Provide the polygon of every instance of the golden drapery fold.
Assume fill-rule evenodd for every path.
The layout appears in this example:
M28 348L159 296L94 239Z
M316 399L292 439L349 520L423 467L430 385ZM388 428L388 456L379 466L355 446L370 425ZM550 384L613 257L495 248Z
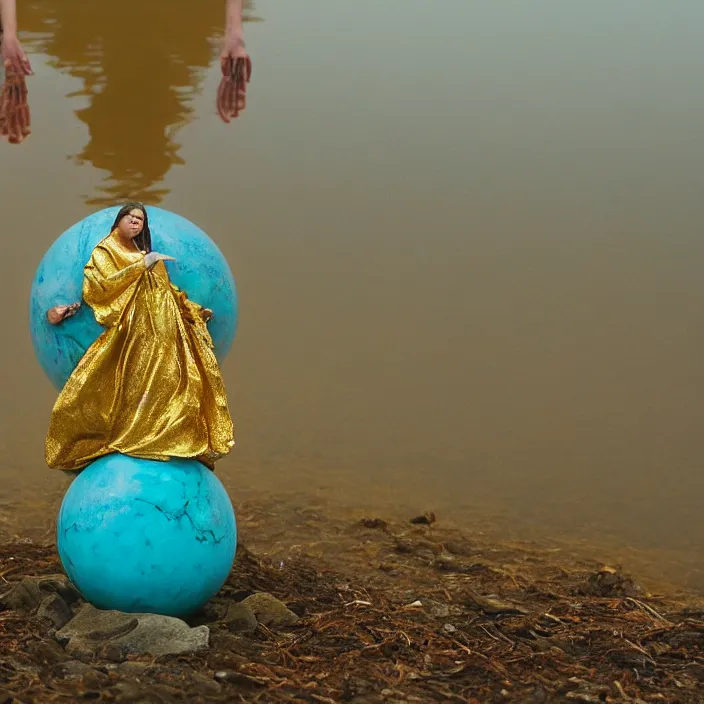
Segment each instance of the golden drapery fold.
M146 459L165 460L171 457L199 459L210 467L234 446L234 433L222 377L212 347L212 340L201 315L202 308L171 283L163 261L148 271L143 253L126 248L114 232L96 246L84 270L83 299L92 309L98 322L106 329L87 351L66 383L54 407L45 444L46 462L50 468L78 470L105 454L118 453Z

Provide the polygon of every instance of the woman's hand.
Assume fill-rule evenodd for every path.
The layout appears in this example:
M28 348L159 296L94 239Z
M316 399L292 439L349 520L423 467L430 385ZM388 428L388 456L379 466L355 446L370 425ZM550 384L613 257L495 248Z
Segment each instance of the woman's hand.
M76 314L81 306L81 302L77 302L69 305L60 305L52 307L47 313L47 319L50 324L56 325L62 322L66 319Z
M236 118L246 107L246 84L251 80L252 64L251 59L245 49L244 40L241 34L233 33L226 37L221 56L221 65L222 77L217 94L217 106L218 114L224 122L229 123L232 118Z
M151 269L160 261L177 261L172 257L156 252L150 252L146 254L144 259L147 269Z

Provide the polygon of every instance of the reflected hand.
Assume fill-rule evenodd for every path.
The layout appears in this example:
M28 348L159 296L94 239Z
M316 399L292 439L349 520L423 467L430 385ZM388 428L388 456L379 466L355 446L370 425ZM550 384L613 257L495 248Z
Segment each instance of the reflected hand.
M150 252L145 255L145 259L144 259L147 269L151 269L160 261L177 261L172 257L156 252Z
M56 325L62 322L66 319L76 314L81 306L80 301L69 305L60 305L52 307L47 313L47 319L50 324Z
M210 321L211 320L213 316L213 312L212 310L207 308L203 308L200 312L201 317L204 322L206 323Z
M31 66L17 37L12 35L5 35L2 39L2 55L5 68L20 76L34 75Z
M221 56L221 65L222 77L217 94L217 104L218 114L224 122L229 123L232 118L236 118L246 107L246 84L250 82L252 69L252 62L245 49L243 38L239 35L233 35L225 40Z
M30 125L31 121L29 108L27 100L28 94L24 75L16 73L10 68L6 74L5 80L0 95L0 137L6 138L10 143L19 144L31 133Z

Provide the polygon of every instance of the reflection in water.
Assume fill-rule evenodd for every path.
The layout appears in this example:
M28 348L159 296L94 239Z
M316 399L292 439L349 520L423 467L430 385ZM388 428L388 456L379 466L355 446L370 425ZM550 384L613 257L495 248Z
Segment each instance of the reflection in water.
M0 136L12 144L21 144L31 132L31 118L28 103L28 92L24 75L15 73L8 68L4 81L0 87Z
M648 0L510 3L450 2L443 14L425 0L256 3L267 21L266 32L246 26L257 95L245 119L225 129L215 114L218 41L208 42L222 31L223 0L192 1L200 16L186 19L184 0L172 3L182 17L167 17L165 0L148 0L131 14L104 1L34 0L20 5L20 26L49 35L37 40L66 74L42 69L46 57L30 54L39 75L28 80L35 130L20 150L0 143L5 253L0 259L0 299L13 302L27 293L38 262L59 233L91 210L78 198L107 173L69 161L64 155L105 155L112 186L134 165L151 170L145 184L172 189L162 203L201 225L218 243L236 275L244 314L235 347L223 366L242 443L221 471L239 505L245 496L285 494L290 504L318 497L370 515L437 513L439 519L506 535L618 544L622 560L633 565L630 547L677 552L670 574L704 586L703 471L704 362L702 198L704 147L701 32L704 3ZM57 501L46 507L44 491L60 491L44 466L42 450L54 392L33 358L25 315L12 302L4 318L0 418L0 496L13 500L26 529L40 513L52 520ZM171 136L189 167L173 169L147 135L178 125L186 105L204 119ZM124 155L106 129L137 102L171 100L169 108L145 105ZM127 86L106 110L85 112L91 136L68 110L87 108L107 81ZM410 71L408 46L434 46ZM180 46L172 26L193 21ZM113 37L112 57L102 61L106 40L96 30ZM174 54L205 79L199 88ZM143 48L144 60L115 56ZM173 85L189 87L194 101L185 99Z
M218 0L203 0L196 5L180 0L121 0L117 2L86 3L82 0L45 1L35 3L24 9L21 19L22 29L35 35L27 44L28 51L40 51L50 56L55 67L81 80L84 88L77 95L86 97L89 103L76 111L76 116L88 126L89 140L82 151L74 157L81 164L89 164L108 172L100 191L85 201L92 205L112 205L117 200L137 199L150 204L159 203L168 191L161 184L171 167L184 164L179 155L180 145L176 140L177 131L192 119L192 102L214 57L218 54L224 21L224 4Z

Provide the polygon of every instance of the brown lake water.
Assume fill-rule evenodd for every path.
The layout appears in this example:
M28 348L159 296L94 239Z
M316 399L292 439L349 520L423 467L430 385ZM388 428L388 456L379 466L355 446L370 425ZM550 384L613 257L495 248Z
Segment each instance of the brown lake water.
M24 145L0 145L3 250L0 259L0 299L3 303L0 497L26 526L53 518L65 478L43 466L43 441L55 393L32 354L26 307L34 270L53 239L84 215L130 196L178 212L204 228L223 250L235 274L240 298L240 327L225 369L239 444L218 470L234 496L279 495L282 502L325 502L331 509L371 513L435 511L443 519L470 527L490 523L501 533L610 546L621 556L635 550L691 585L704 587L704 305L704 106L701 2L508 0L502 2L390 0L343 2L260 0L247 10L246 41L254 63L246 112L231 125L221 124L214 111L224 10L222 0L124 0L114 3L79 0L32 0L19 6L21 38L37 74L27 80L34 131Z

